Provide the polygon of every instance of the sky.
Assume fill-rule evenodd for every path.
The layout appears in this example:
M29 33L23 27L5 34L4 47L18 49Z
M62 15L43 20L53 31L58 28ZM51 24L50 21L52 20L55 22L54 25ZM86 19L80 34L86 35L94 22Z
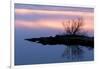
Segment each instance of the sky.
M64 30L62 23L67 20L72 19L76 19L78 17L82 17L83 19L84 24L83 29L88 31L92 31L93 33L94 25L93 27L94 23L94 9L92 8L75 7L61 6L56 6L44 5L40 5L24 4L15 4L15 27L20 28L35 29L49 29L60 30Z

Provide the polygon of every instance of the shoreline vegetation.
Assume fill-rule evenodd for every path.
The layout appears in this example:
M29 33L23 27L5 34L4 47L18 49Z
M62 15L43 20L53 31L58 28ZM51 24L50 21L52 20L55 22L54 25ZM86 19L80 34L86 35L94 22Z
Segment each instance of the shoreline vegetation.
M77 35L56 35L55 37L49 36L51 37L44 37L36 38L24 39L32 42L40 43L44 45L57 45L58 44L67 45L71 46L71 45L75 46L82 45L82 46L94 48L94 37L90 37Z
M81 17L77 17L73 19L69 19L63 22L62 21L62 25L64 29L64 33L62 35L58 35L60 34L54 36L53 38L53 36L45 37L34 38L26 39L24 40L28 40L28 41L40 43L44 45L53 45L62 44L68 46L66 45L71 46L73 46L71 45L76 46L81 45L82 46L94 48L94 37L90 37L87 35L85 34L88 33L83 30L84 22L83 18Z

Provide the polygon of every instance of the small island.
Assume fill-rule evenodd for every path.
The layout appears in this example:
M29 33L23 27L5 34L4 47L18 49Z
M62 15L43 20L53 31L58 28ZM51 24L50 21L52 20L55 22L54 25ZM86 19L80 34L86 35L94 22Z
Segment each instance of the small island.
M83 24L84 26L83 19L81 17L80 18L68 20L68 21L62 23L63 26L65 31L63 34L59 35L55 35L54 37L52 36L46 37L32 38L24 39L32 42L40 43L44 45L55 45L60 44L68 46L77 46L81 45L82 46L94 48L94 37L87 36L86 33L88 32L83 32L82 29Z

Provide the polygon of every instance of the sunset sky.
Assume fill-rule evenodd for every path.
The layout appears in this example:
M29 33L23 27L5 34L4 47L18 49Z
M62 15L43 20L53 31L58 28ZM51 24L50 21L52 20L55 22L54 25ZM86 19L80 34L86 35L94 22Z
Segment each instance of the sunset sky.
M57 6L40 5L35 5L19 4L15 4L15 27L20 28L35 29L51 29L62 30L64 29L62 23L63 22L69 19L74 19L78 17L82 17L84 21L83 20L84 24L83 28L88 31L89 29L89 31L93 31L93 27L94 17L93 19L94 15L93 12L94 12L93 8L85 8L77 7Z

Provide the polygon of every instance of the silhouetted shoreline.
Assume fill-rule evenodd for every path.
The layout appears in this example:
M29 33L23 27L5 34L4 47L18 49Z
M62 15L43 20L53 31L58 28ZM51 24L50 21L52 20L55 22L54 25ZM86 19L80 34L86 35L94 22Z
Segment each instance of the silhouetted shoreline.
M59 44L66 45L71 45L69 46L73 45L76 46L81 45L82 46L94 48L94 37L91 37L79 35L57 35L53 37L52 36L46 37L34 38L24 39L32 42L40 43L44 45L55 45Z

